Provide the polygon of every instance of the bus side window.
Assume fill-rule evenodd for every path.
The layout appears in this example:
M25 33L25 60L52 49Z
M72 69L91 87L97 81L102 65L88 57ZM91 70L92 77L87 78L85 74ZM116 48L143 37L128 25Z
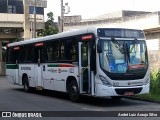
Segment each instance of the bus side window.
M52 61L58 61L59 57L59 41L54 41L46 43L46 61L49 61L47 62Z
M13 51L14 53L13 57L14 55L13 59L13 62L14 64L19 62L19 50L15 50Z
M76 42L73 42L71 52L72 59L73 61L77 61L77 47Z
M77 51L77 46L75 41L76 40L72 38L68 38L61 41L61 47L60 45L61 51L60 49L61 53L60 51L61 55L61 60L74 61L78 60L77 59L77 53L76 55Z
M19 63L23 63L24 61L24 47L22 45L20 48L19 59Z
M34 50L33 45L28 45L24 47L24 62L33 62L34 54Z
M19 63L20 53L20 47L18 46L13 46L15 47L7 48L7 57L6 61L7 63L11 63L15 64Z
M6 62L9 63L13 63L13 48L7 48L7 57Z

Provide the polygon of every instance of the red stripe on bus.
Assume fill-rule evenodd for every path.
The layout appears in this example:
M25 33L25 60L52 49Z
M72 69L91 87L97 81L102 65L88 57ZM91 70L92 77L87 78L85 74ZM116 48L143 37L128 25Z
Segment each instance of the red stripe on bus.
M59 67L76 67L74 65L64 64L60 64Z

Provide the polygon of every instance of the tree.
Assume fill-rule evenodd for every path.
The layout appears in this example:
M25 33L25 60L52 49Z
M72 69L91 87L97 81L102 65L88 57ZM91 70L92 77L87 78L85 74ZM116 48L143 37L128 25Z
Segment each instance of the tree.
M49 12L48 14L47 12L47 17L48 17L47 21L45 23L45 28L41 30L38 32L38 36L44 36L56 34L58 33L58 28L57 23L54 22L54 16L53 12Z

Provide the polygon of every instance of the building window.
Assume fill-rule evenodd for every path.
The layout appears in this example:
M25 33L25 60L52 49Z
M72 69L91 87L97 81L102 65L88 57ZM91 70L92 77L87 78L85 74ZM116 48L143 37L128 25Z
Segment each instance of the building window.
M7 1L5 0L0 0L0 13L6 13L7 11Z
M36 14L44 15L44 8L40 7L36 7ZM30 14L34 14L34 7L32 6L29 7L29 12Z
M8 8L8 13L16 13L16 6L13 6L9 5Z

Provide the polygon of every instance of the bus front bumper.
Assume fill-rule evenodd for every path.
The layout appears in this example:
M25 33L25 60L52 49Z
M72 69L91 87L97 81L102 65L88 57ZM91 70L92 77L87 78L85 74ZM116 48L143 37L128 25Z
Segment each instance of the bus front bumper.
M95 96L104 96L102 97L109 96L128 96L136 94L142 94L149 93L149 82L148 84L140 86L123 87L110 87L100 84L96 84L95 87Z

